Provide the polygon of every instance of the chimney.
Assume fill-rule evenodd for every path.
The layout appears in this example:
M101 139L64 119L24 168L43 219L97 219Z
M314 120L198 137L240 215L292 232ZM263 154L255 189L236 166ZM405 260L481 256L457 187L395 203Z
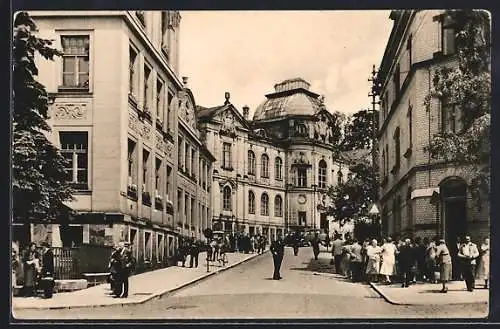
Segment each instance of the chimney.
M225 92L225 101L224 103L225 105L230 104L229 98L230 100L230 94L229 92Z
M249 118L249 109L248 105L244 105L243 108L243 116L245 120L248 120Z

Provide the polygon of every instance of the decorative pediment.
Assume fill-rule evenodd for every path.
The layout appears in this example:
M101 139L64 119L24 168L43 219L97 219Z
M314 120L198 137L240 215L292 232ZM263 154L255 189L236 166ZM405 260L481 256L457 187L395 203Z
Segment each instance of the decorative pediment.
M234 114L229 107L228 109L224 110L220 115L219 113L219 118L221 121L221 126L220 133L234 138L237 135L236 130L237 124L236 119Z
M310 161L309 160L304 152L298 152L300 153L296 154L295 155L292 162L293 165L310 165Z
M222 192L223 187L227 185L230 185L233 189L237 188L237 184L238 185L236 181L232 179L224 178L220 180L219 181L219 185Z
M187 124L195 130L197 129L197 118L196 116L194 100L190 92L186 91L179 92L176 104L177 104L177 112L180 118Z

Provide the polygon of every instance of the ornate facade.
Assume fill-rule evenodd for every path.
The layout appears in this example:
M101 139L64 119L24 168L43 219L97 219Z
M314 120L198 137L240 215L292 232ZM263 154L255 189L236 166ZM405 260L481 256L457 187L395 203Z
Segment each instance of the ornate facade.
M214 229L230 232L246 232L252 234L260 232L271 238L291 229L328 229L328 223L323 208L327 203L326 192L329 186L335 184L347 175L348 168L334 156L333 137L332 129L335 118L326 108L321 97L309 90L309 83L299 78L287 80L275 85L275 92L266 96L266 100L256 109L253 119L249 119L249 108L244 106L242 113L231 104L229 92L225 96L226 100L223 105L210 108L198 107L199 128L206 146L216 158L213 169L212 213Z
M30 12L38 27L40 36L55 40L55 47L63 50L64 56L53 61L38 60L40 82L44 84L53 101L50 107L52 133L50 138L69 159L68 177L75 189L74 200L67 205L77 211L69 228L58 225L36 225L28 232L30 241L49 241L55 247L89 244L110 246L123 240L129 241L140 266L153 267L165 265L174 254L179 234L200 237L203 229L211 226L211 209L210 186L213 156L202 143L196 122L195 101L192 93L178 77L180 14L175 11L97 11L93 12Z

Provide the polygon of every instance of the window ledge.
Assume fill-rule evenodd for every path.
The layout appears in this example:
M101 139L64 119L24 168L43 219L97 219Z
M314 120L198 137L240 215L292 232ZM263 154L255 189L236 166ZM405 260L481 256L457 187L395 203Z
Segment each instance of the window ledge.
M235 169L233 167L229 167L221 166L222 169L228 171L232 171Z
M68 86L58 86L58 92L61 93L89 93L89 87Z

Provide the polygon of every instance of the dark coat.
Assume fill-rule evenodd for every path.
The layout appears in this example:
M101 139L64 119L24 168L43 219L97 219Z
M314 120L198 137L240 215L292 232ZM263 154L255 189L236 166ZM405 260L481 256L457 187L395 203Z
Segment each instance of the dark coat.
M124 275L128 276L134 270L135 266L135 260L130 250L125 250L120 253L121 257L121 264L120 268L121 270L121 274Z
M414 249L410 246L403 245L400 249L398 259L401 269L405 270L410 269L414 265L415 259L415 254Z
M280 257L282 257L284 253L284 244L282 240L276 240L271 243L270 249L274 256L274 254L275 254Z
M54 268L54 255L51 249L49 249L43 254L42 259L42 275L53 276L55 271Z

